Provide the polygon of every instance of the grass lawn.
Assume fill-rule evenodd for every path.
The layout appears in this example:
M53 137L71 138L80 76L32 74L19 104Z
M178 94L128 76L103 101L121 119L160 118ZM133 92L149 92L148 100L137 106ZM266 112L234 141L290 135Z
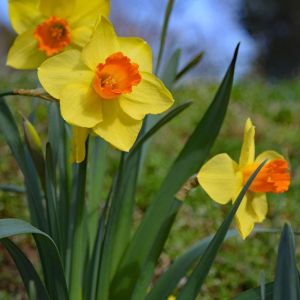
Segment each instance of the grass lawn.
M295 229L300 228L300 219L296 217L300 212L300 207L297 201L300 197L300 189L298 183L300 179L300 167L297 160L300 154L300 86L297 80L271 84L259 79L249 78L235 84L228 113L220 135L210 155L226 152L237 161L242 141L244 123L247 116L251 118L256 127L256 135L257 153L271 149L276 150L284 154L290 161L293 176L291 189L288 193L281 195L270 195L268 220L261 225L268 228L280 228L285 221L289 221ZM276 253L279 235L260 233L249 237L245 242L239 237L226 241L218 255L213 268L199 298L204 300L213 299L228 299L240 291L248 288L257 286L260 272L264 271L267 281L271 280L274 274ZM178 104L188 100L193 100L193 105L171 122L154 137L145 160L145 167L141 175L137 198L137 216L143 213L166 173L168 168L190 134L212 99L217 88L217 83L204 83L198 81L188 86L180 86L173 92ZM221 206L211 201L199 187L189 195L176 221L160 262L163 267L167 265L179 254L199 239L214 233L224 218L230 206ZM10 154L8 148L0 137L0 152L2 159L0 163L0 183L9 183L20 184L22 179ZM26 218L27 214L22 196L0 192L0 217L19 217ZM0 91L15 87L33 87L34 77L22 75L17 78L12 74L5 83L1 75L0 86ZM45 109L40 107L38 117L38 128L40 132L46 132L46 116ZM28 113L30 106L24 104L27 98L20 98L12 101L17 110ZM0 251L0 265L5 258ZM0 299L11 299L3 297L0 291ZM107 183L111 176L107 175ZM4 282L1 274L0 281ZM4 288L0 284L0 290Z

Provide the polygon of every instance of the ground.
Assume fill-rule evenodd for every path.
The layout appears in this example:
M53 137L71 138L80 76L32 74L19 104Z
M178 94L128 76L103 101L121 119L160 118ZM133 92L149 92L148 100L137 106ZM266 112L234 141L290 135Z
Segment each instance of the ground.
M300 126L299 122L300 112L300 89L299 80L269 83L264 80L255 78L248 78L235 83L227 116L219 136L211 152L211 156L218 153L226 152L233 158L237 160L241 146L244 122L250 116L256 127L256 135L257 153L266 150L272 149L282 153L289 159L293 176L290 191L282 195L270 195L269 200L269 207L268 220L260 226L267 228L281 228L285 221L290 222L295 229L300 228L298 199L300 195L300 189L298 183L300 179L300 167L297 159L300 153ZM244 241L239 237L226 241L219 253L203 289L200 298L204 300L215 299L228 299L242 290L257 286L261 270L265 273L266 281L273 280L277 247L279 238L278 234L257 233ZM199 80L187 85L180 85L175 89L174 94L177 104L189 100L193 101L193 105L171 122L153 138L145 161L145 165L139 184L137 200L137 211L139 216L145 210L151 198L159 186L171 163L190 134L212 99L217 88L218 83ZM169 239L165 248L165 253L162 260L166 265L187 248L198 240L215 232L225 216L230 206L221 206L213 202L201 189L197 188L190 194L178 216ZM0 183L7 183L22 184L22 178L17 170L16 165L7 148L0 137ZM0 192L0 217L28 217L22 195ZM16 274L12 265L7 261L7 257L2 250L0 256L0 264L10 268L0 274L0 298L9 300L17 299L15 290L21 290L18 280L12 287L10 281L15 282ZM6 82L1 75L0 86L0 92L13 87L33 87L34 75L29 75L23 74L5 76ZM12 106L17 107L16 111L29 112L30 105L24 104L29 98L11 99ZM38 128L41 133L46 130L45 110L40 106L38 118ZM13 298L6 297L4 289L8 289L10 294L14 294ZM116 157L115 151L112 157Z

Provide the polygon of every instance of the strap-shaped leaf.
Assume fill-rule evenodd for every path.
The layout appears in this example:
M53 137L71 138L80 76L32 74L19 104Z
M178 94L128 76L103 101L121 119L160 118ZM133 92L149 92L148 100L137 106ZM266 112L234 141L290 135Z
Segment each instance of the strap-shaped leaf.
M13 242L6 238L2 238L1 242L10 254L16 265L19 271L25 286L28 294L30 295L30 285L34 284L35 292L37 296L37 299L42 299L49 300L49 296L45 287L40 277L32 264L26 256Z
M285 224L281 234L280 242L279 244L277 261L276 268L276 274L274 284L274 291L273 300L283 300L287 299L300 300L300 287L299 274L297 268L297 264L295 254L295 245L294 234L291 228L288 224Z
M0 219L0 239L7 238L15 235L24 234L32 234L38 246L39 253L43 267L44 278L46 286L50 299L56 299L69 300L66 283L59 253L57 248L55 244L51 238L45 233L33 226L28 223L18 219Z
M224 119L229 101L233 81L235 64L238 52L238 47L237 47L228 70L214 99L207 111L175 161L172 166L160 189L152 201L123 258L116 276L118 277L126 271L132 275L123 277L117 285L113 287L112 292L117 295L121 289L124 293L122 297L129 298L140 274L142 266L146 264L150 249L154 246L155 240L159 231L167 216L175 195L188 178L197 172L205 160L218 134Z

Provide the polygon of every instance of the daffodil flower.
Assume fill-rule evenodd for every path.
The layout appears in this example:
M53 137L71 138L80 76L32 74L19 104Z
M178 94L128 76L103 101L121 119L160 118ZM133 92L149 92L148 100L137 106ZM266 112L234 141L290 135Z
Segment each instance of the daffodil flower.
M266 151L262 153L255 158L255 143L254 141L255 129L250 119L248 119L245 124L244 139L238 164L225 153L217 155L204 164L197 176L199 183L209 196L215 201L221 204L225 204L236 199L243 186L249 177L264 160L268 160L264 166L252 183L249 189L241 203L236 215L236 221L238 229L243 239L249 235L254 227L255 223L261 223L266 217L268 206L266 193L281 193L287 191L290 183L290 176L287 162L281 155L274 151Z
M156 114L166 111L174 102L171 94L159 79L152 74L152 55L150 47L142 39L130 37L118 37L109 21L102 16L90 41L81 52L77 50L69 50L48 59L38 69L38 77L45 90L51 95L59 100L61 113L65 121L76 127L76 135L73 142L76 147L76 161L80 162L84 155L84 143L89 131L98 135L120 150L129 151L137 137L146 114Z
M82 48L88 41L91 35L97 20L100 14L107 16L109 12L109 0L91 0L87 1L81 0L9 0L9 15L12 26L18 35L9 51L7 59L7 64L12 67L19 69L35 69L47 58L60 52L70 48Z

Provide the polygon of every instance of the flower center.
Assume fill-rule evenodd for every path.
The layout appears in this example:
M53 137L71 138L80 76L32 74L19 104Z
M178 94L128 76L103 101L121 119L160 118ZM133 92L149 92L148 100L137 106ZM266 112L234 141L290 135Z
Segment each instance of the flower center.
M39 50L45 52L47 56L50 56L57 53L62 51L65 47L69 45L71 41L70 29L67 20L53 16L37 26L34 32L34 35L38 42L38 46Z
M132 87L138 85L141 80L141 76L138 69L139 68L138 64L132 63L130 59L121 52L118 52L113 54L106 58L105 63L98 64L96 71L96 75L93 84L94 88L98 95L105 99L112 99L121 95L122 94L127 94L132 92Z
M281 193L287 191L290 183L290 176L287 161L282 159L277 159L266 163L254 180L251 185L249 189L253 192L257 192L266 193L264 192ZM243 183L245 184L250 176L256 169L259 165L259 163L255 163L248 166L243 170Z

